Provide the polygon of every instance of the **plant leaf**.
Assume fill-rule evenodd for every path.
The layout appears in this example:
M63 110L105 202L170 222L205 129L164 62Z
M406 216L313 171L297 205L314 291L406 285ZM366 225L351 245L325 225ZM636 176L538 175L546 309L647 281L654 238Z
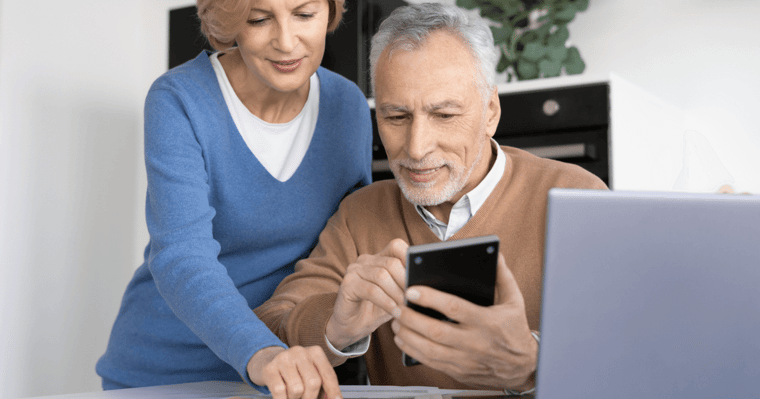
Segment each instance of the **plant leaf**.
M495 44L507 43L514 31L511 27L505 26L501 27L497 27L491 26L490 28L492 32Z
M569 38L569 31L566 24L561 24L563 25L558 25L558 29L548 37L547 44L550 46L564 46Z
M532 31L533 32L543 41L548 36L552 26L552 24L547 22L538 28Z
M569 74L581 74L585 69L585 62L583 61L577 48L573 46L568 49L567 56L562 63L565 68L565 71Z
M561 61L555 61L547 59L542 59L538 65L539 72L545 77L555 77L560 75L561 69L561 65L562 67Z
M497 2L483 1L480 7L480 14L484 17L490 19L494 21L501 21L507 19L507 15L500 4Z
M496 1L492 1L493 4L501 9L505 15L505 20L510 16L517 15L521 10L523 6L522 2L519 0L498 0Z
M563 61L566 57L568 53L568 49L563 45L556 46L546 47L546 54L550 60L559 62Z
M558 11L555 15L555 19L556 19L558 24L561 23L566 23L571 21L575 18L576 10L572 7L564 7Z
M579 11L586 11L589 5L589 0L576 0L571 4L573 4L575 8Z
M533 79L538 78L538 74L539 72L538 68L535 63L530 62L525 60L520 60L517 64L517 74L520 80L529 79Z
M469 9L473 9L479 7L478 1L474 0L456 0L456 5L462 8Z
M501 73L505 71L512 63L509 61L504 53L502 53L498 64L496 68L497 73Z
M531 42L526 44L522 52L521 57L526 60L534 63L545 56L546 52L546 47L537 42Z

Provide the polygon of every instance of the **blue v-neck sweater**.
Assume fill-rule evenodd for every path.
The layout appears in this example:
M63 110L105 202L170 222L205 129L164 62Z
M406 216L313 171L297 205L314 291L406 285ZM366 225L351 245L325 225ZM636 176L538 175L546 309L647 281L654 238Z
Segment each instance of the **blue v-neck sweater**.
M319 68L320 94L318 121L311 143L296 173L284 183L270 175L248 148L230 116L206 51L198 57L164 74L150 87L145 106L145 157L148 181L146 216L150 238L143 261L127 288L105 352L95 367L106 388L149 386L209 380L244 380L250 384L245 367L253 353L267 346L285 346L250 310L265 302L299 259L308 256L326 222L347 192L370 183L372 129L367 101L356 85L327 69Z

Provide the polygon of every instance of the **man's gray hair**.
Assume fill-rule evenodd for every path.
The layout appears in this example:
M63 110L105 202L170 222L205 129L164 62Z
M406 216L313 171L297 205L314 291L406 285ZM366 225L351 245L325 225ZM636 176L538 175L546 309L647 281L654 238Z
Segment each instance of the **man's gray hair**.
M477 83L485 101L491 95L495 83L496 67L499 55L495 47L492 32L483 19L458 7L436 3L423 3L396 8L381 24L378 31L372 39L370 55L370 75L373 94L375 93L376 68L380 56L387 47L390 53L397 49L409 51L421 47L426 41L429 34L439 30L444 30L459 36L469 48L479 67L479 78L476 74Z

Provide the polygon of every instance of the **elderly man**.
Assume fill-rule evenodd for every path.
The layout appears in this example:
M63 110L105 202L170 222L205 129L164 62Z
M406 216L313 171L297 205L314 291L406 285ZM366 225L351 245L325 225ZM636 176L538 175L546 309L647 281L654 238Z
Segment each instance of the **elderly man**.
M373 183L345 198L336 214L330 219L310 257L297 263L295 273L283 280L271 299L254 311L288 345L321 345L333 365L341 364L348 357L364 354L372 385L425 385L446 388L499 388L511 393L522 393L533 389L537 359L543 246L547 191L553 187L607 189L603 182L580 167L540 158L518 149L498 146L493 139L501 110L494 80L496 57L490 28L457 7L435 4L420 4L397 9L381 26L372 43L371 70L379 130L395 179ZM411 245L485 235L497 234L502 242L496 282L496 304L484 308L428 287L405 287L405 251ZM440 311L457 324L427 317L403 305L405 300ZM423 364L409 367L402 366L402 350Z

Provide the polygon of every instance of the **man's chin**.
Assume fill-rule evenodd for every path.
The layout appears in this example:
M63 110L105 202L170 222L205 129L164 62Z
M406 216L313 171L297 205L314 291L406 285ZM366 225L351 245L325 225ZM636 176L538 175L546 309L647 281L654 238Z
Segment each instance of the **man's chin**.
M436 182L414 183L408 181L403 178L396 177L396 181L406 199L412 204L422 206L437 206L447 201L453 196L441 189L436 189Z

